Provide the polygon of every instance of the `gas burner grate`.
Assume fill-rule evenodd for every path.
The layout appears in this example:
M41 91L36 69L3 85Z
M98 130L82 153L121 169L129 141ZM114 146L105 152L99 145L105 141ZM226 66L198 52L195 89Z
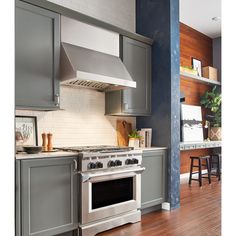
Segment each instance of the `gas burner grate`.
M133 150L133 148L131 147L125 147L111 146L104 145L100 146L80 146L64 147L56 148L58 149L66 151L84 152L99 152L103 153L114 152L120 152Z

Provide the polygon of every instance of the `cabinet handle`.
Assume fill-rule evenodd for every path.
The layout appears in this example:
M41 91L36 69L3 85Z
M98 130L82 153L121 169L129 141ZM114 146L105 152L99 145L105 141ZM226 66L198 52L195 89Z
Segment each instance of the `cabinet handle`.
M55 102L55 106L59 106L60 102L60 98L59 94L55 94L54 98Z
M77 172L78 170L78 163L76 159L73 159L74 165L74 172Z

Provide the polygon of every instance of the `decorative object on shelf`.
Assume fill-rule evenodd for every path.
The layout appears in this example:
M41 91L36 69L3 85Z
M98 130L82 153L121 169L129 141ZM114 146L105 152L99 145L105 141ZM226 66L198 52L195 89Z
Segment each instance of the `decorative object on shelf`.
M47 134L46 133L42 133L42 151L47 151Z
M185 66L180 66L180 72L184 72L195 75L198 75L198 71L192 68L193 67Z
M37 132L37 118L34 116L16 116L15 119L15 123L16 141L16 146L36 146L38 145Z
M139 148L139 145L141 136L140 136L138 131L136 130L132 130L130 134L128 135L129 139L129 147Z
M202 68L203 76L203 77L216 81L218 81L217 76L217 69L213 67L207 66L208 67L204 67Z
M210 140L215 141L221 140L221 127L211 127L210 130Z
M193 69L197 71L197 75L201 77L202 76L202 72L201 61L195 58L192 58L192 65Z
M52 133L48 133L47 136L48 143L47 144L47 151L49 151L49 152L53 150L52 137L53 136Z
M211 125L210 132L210 140L216 141L217 140L221 140L221 93L217 91L217 89L215 85L212 90L213 91L208 91L201 97L201 101L200 102L205 108L210 109L211 113L210 115L207 115L207 118L210 122L210 127Z
M181 104L181 114L182 134L182 141L185 142L203 141L203 134L202 119L202 115L201 106L195 106L191 105Z
M204 141L210 141L209 136L210 138L210 132L209 134L210 128L209 130L210 124L210 122L206 120L205 123L203 131L204 130L203 134L204 132Z
M152 129L150 128L142 128L139 132L138 130L138 134L140 135L140 147L143 148L147 147L151 147L152 133Z
M117 120L116 128L117 132L117 138L118 146L128 146L129 142L129 138L128 136L131 132L132 131L132 127L131 123L128 122L124 120Z

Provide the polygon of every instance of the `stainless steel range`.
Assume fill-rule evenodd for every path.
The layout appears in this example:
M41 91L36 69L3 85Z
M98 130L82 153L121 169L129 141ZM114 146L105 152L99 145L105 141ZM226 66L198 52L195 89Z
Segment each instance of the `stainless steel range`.
M141 174L145 169L141 167L142 157L142 150L133 150L127 147L122 148L111 146L97 146L95 147L77 147L63 148L63 150L71 151L75 151L79 153L78 173L80 178L80 216L80 235L85 236L92 236L100 232L128 223L134 223L141 220L141 214L140 210L141 202Z

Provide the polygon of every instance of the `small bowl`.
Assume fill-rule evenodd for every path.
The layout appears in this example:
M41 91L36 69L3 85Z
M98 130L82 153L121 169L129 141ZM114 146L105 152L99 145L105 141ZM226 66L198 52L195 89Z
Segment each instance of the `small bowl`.
M40 146L25 146L23 147L25 152L29 154L36 154L42 151L42 147Z

